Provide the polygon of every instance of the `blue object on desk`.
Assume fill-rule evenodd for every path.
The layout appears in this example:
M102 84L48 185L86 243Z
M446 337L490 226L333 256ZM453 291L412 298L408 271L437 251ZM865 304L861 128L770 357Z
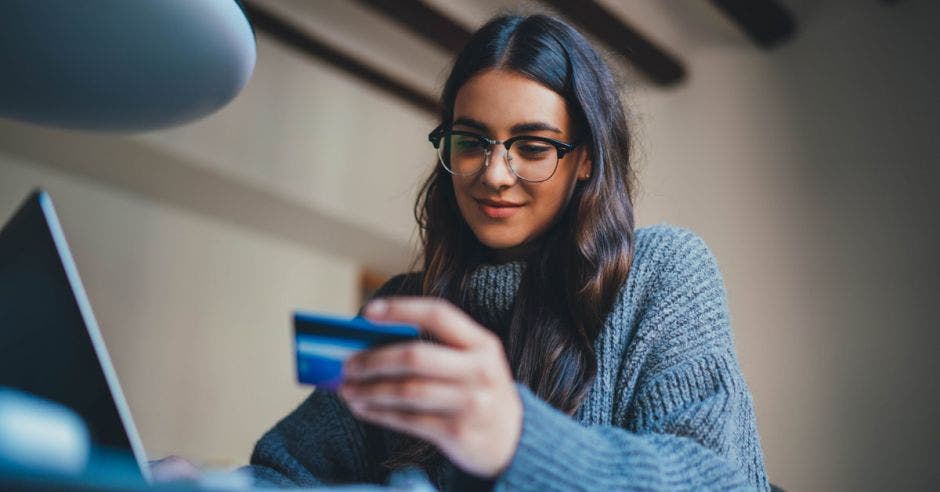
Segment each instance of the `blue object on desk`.
M59 404L5 387L0 387L0 470L18 473L76 475L83 472L88 462L90 451L90 436L87 428L77 414Z

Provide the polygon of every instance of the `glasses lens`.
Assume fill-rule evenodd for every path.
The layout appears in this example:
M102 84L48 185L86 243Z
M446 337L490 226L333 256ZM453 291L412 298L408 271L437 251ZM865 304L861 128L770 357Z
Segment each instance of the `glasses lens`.
M485 160L487 143L476 137L457 134L447 134L443 138L438 149L440 159L445 168L452 173L460 175L470 175L475 173L483 167Z
M557 149L551 144L537 140L523 140L514 141L509 150L509 154L511 166L519 177L528 181L543 181L549 179L554 173L558 162Z

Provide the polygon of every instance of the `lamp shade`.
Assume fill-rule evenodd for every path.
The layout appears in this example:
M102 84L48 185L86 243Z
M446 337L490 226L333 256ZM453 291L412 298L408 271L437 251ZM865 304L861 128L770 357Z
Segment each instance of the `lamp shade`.
M234 98L247 83L255 65L256 53L254 34L240 6L233 0L6 0L0 7L0 117L65 128L111 131L137 131L172 126L200 118L217 110Z

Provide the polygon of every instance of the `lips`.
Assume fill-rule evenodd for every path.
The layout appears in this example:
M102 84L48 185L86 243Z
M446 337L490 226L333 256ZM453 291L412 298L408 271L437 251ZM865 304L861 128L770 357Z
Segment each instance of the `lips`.
M481 211L487 216L494 219L507 218L515 214L522 206L522 204L502 200L480 199L475 199Z

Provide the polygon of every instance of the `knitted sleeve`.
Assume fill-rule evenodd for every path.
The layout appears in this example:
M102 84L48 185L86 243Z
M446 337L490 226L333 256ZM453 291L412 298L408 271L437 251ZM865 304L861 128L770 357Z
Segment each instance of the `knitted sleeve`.
M290 414L279 422L257 442L251 457L249 469L258 484L295 487L353 482L378 482L383 479L374 475L377 469L374 454L367 444L375 441L367 427L353 417L346 406L335 394L322 391L314 391L309 398Z
M262 436L255 446L247 469L258 484L295 487L356 482L380 483L386 481L380 463L386 456L385 443L382 432L379 428L356 419L342 400L334 392L314 391L301 405ZM372 297L381 297L399 293L406 276L400 274L384 284Z
M522 385L517 385L525 412L520 442L508 467L498 478L496 490L602 490L651 489L655 490L768 489L751 399L734 352L723 282L715 259L703 241L690 232L676 228L663 228L653 247L662 258L656 264L657 273L644 280L648 298L637 328L634 350L646 352L638 368L624 363L621 378L637 378L636 392L612 395L614 406L630 408L625 426L585 426L543 401Z

